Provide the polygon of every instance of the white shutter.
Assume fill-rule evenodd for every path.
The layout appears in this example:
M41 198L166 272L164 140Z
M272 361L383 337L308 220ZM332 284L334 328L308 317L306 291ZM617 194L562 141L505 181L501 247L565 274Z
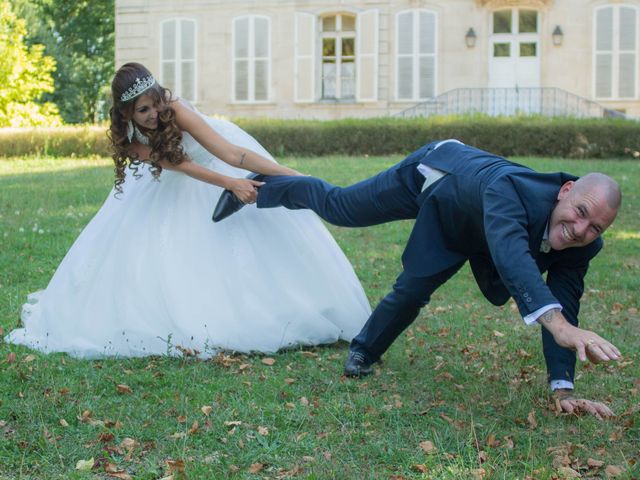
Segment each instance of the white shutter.
M314 15L305 13L297 12L295 15L295 37L294 41L295 49L294 55L295 59L294 70L294 101L300 103L309 103L315 101L315 74L314 70L315 62L314 58L316 31L316 19Z
M175 93L176 86L176 30L177 20L168 20L161 23L161 62L160 83L163 87L168 88Z
M358 13L356 24L356 98L357 102L372 102L377 101L378 93L378 33L379 29L378 20L378 10L372 9Z
M265 17L254 17L254 24L254 95L253 101L265 101L269 100L270 66L270 27L269 20Z
M596 50L602 50L611 51L613 48L613 7L606 7L598 10L596 16Z
M409 100L413 98L413 64L414 44L413 40L414 36L413 29L413 12L404 12L397 15L396 20L396 83L397 89L396 96L398 100Z
M180 46L181 72L181 81L180 96L192 102L196 100L196 64L195 60L196 42L196 26L195 21L189 20L182 20L180 24L181 41Z
M618 58L619 62L618 69L618 98L636 98L636 46L637 42L636 37L636 9L622 6L620 8L619 46L620 54Z
M594 64L595 70L594 74L595 92L595 98L611 98L613 94L613 13L614 11L612 7L605 7L596 10L595 41L595 59Z
M235 18L233 24L233 97L234 101L247 101L249 97L249 19L248 17Z
M436 92L436 34L437 30L436 19L436 14L433 12L425 12L423 11L419 13L419 44L418 48L419 62L418 74L419 78L418 82L419 84L418 99L427 99L435 96Z
M596 98L612 98L612 54L596 54L595 71L595 76Z

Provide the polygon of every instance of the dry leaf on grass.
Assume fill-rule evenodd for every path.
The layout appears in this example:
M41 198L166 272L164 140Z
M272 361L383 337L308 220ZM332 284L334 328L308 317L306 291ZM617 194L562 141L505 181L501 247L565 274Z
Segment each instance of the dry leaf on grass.
M212 411L212 406L202 406L201 409L202 413L206 416L208 416Z
M117 385L116 386L117 392L121 394L129 394L133 393L132 389L127 385L125 384L119 384Z
M432 441L426 440L427 441L420 442L419 446L423 451L425 453L429 455L429 454L433 454L437 453L438 450L433 443Z
M75 469L81 471L90 471L92 468L95 462L93 457L89 458L91 459L85 460L78 460L76 463Z
M277 361L273 358L269 357L266 357L262 359L261 362L262 363L266 365L271 366L275 364L276 362Z

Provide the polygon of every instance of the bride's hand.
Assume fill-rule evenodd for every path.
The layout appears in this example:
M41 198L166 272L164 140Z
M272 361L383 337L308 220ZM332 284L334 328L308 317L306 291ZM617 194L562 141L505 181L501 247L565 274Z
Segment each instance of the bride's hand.
M257 188L265 183L249 179L239 178L238 179L234 179L228 189L232 191L240 201L246 204L250 204L255 203L257 196Z

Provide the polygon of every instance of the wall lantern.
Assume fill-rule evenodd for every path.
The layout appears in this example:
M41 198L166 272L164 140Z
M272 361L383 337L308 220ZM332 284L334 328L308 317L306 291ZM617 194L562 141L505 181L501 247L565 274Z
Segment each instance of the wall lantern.
M475 32L473 28L469 28L469 29L465 35L465 41L466 45L468 48L472 48L475 46L477 37Z
M556 26L552 33L552 38L553 44L554 46L558 46L562 45L563 39L563 32L560 26Z

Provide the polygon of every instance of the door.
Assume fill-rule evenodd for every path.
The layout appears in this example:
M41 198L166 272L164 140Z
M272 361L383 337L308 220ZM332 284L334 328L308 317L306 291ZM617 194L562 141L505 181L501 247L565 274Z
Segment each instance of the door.
M490 93L492 107L488 109L493 115L502 114L508 115L520 112L531 113L539 112L541 107L540 80L540 57L539 16L537 11L525 9L512 8L494 11L492 18L492 33L489 45L489 87L494 90Z

